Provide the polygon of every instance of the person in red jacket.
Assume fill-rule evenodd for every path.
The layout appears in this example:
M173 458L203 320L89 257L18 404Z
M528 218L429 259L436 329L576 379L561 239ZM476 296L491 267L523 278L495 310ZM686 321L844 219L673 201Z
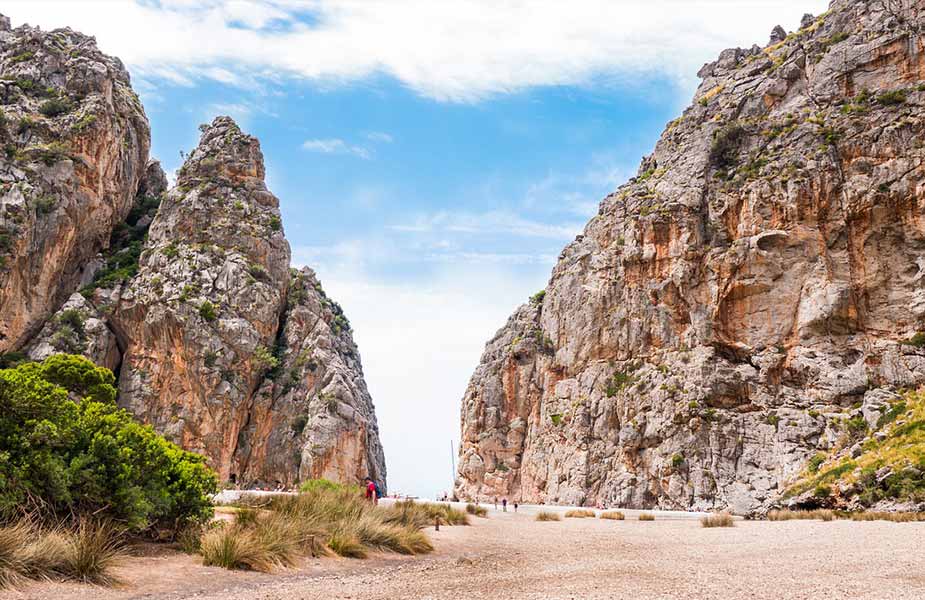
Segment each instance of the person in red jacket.
M367 500L371 501L374 505L378 503L378 498L377 487L374 481L370 478L366 476L365 481L366 485L365 490L365 496Z

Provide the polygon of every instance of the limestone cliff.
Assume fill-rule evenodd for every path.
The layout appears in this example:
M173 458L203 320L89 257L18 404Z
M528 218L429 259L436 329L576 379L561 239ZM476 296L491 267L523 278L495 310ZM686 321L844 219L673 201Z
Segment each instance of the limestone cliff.
M11 29L8 18L0 16L0 142L4 148L0 156L0 353L20 348L85 279L93 257L108 245L110 233L128 214L148 157L150 138L148 123L139 100L131 88L128 74L119 60L100 53L93 39L65 28L48 32L26 26Z
M352 483L369 474L385 487L386 470L375 415L349 325L339 306L326 296L312 270L292 271L277 198L266 189L260 143L224 116L203 127L199 145L187 158L171 190L157 161L148 161L149 125L121 62L98 52L93 39L67 29L48 32L26 26L11 29L8 19L0 17L0 140L5 147L0 166L0 365L25 357L36 360L57 352L80 353L118 373L119 403L184 447L205 454L222 477L246 484L291 484L313 476Z
M924 2L835 1L824 16L804 18L800 31L787 35L777 27L768 46L727 50L700 71L701 83L692 106L669 125L635 177L604 201L582 235L564 249L546 290L518 310L490 342L464 396L457 494L465 498L504 495L524 501L699 509L729 507L742 513L765 511L799 475L810 457L854 444L861 424L891 410L897 387L925 384L925 355L915 334L925 328L925 172L922 167L925 91Z

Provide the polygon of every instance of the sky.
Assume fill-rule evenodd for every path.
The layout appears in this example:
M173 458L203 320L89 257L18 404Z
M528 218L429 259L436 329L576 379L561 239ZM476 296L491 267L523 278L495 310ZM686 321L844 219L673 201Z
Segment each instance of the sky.
M452 443L458 450L460 402L485 345L519 304L545 286L557 256L596 212L599 201L636 172L641 157L650 153L663 128L687 106L697 85L696 71L726 47L765 45L774 24L796 30L803 13L822 14L827 0L444 0L97 0L7 0L0 8L17 26L25 22L46 29L67 26L96 37L101 50L123 59L152 124L152 152L171 177L198 140L198 125L226 113L262 142L269 187L279 199L294 264L314 267L329 295L340 302L352 324L376 410L387 463L389 490L430 497L452 488Z

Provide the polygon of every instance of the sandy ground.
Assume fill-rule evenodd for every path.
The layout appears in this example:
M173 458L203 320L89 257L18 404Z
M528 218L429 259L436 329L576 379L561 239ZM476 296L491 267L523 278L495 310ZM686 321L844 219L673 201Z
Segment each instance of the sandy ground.
M842 521L737 522L735 528L703 529L695 518L658 513L655 522L639 522L634 511L626 511L628 520L569 519L558 522L534 522L534 508L522 507L519 514L491 511L488 519L474 519L471 527L442 527L439 532L430 531L437 552L424 557L375 556L367 560L330 559L308 560L297 569L266 575L202 567L195 558L170 552L132 558L118 571L125 583L115 590L76 585L39 584L14 592L0 593L0 600L46 599L65 600L170 600L190 598L215 600L384 599L681 599L925 599L925 523L854 522Z

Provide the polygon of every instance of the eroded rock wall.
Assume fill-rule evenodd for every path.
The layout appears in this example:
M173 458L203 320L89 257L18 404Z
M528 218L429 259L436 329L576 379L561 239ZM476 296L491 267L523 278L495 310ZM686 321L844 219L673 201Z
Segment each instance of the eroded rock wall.
M702 80L693 105L668 126L636 177L606 199L581 236L564 249L544 294L519 310L489 343L464 396L457 494L466 498L504 496L532 502L760 511L775 503L812 454L852 442L844 423L866 411L884 411L894 388L925 383L925 352L906 342L925 327L925 244L923 151L925 84L922 2L837 1L823 17L806 17L802 29L764 47L727 50L699 72Z

